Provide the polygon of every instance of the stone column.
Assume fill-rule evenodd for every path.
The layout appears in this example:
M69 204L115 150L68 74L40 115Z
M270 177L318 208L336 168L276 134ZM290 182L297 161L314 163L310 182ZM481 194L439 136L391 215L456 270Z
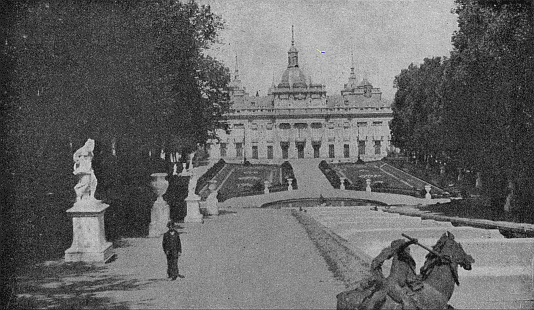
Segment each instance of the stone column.
M428 200L432 199L430 192L431 190L431 186L429 185L425 185L424 188L426 192L425 199L429 199Z
M191 171L193 168L193 159L195 155L195 153L191 153L189 156L189 169L187 170Z
M288 183L288 191L292 191L293 190L292 183L293 179L291 178L289 178L287 179Z
M153 189L158 196L152 207L151 212L151 221L149 227L149 237L159 237L167 231L166 226L170 219L170 208L168 204L164 200L162 196L166 193L169 183L165 178L167 175L167 173L155 173L150 175L155 179L151 183Z
M344 177L340 177L340 188L341 190L345 190L345 179Z
M104 216L105 210L110 206L98 200L82 200L75 203L73 207L66 211L72 217L73 227L73 241L71 247L65 251L65 262L96 262L103 263L110 259L113 255L113 248L111 242L107 242L105 237Z
M203 216L200 212L200 203L201 197L196 194L195 193L198 178L196 176L193 169L191 172L191 177L189 181L188 191L188 195L185 200L187 204L187 214L185 218L184 217L184 222L198 222L203 223Z
M366 192L371 192L371 179L366 179Z
M198 222L202 223L203 221L203 216L200 212L200 200L201 200L200 196L196 195L192 196L188 196L185 200L187 204L187 214L185 218L184 217L184 222Z

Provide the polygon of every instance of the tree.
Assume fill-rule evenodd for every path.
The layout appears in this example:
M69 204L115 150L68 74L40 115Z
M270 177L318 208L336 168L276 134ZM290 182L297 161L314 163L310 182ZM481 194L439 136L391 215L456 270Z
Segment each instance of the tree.
M533 102L534 94L534 1L478 0L456 0L457 6L454 11L458 16L459 29L452 37L454 48L449 58L441 62L439 58L427 59L418 67L412 64L395 78L395 85L398 89L393 106L394 118L391 123L393 142L396 146L422 154L441 155L451 159L458 167L483 171L487 192L495 206L502 206L506 199L507 207L512 208L511 202L518 201L529 202L533 196L532 191L534 167L530 159L534 153Z
M14 95L10 105L13 115L12 126L17 142L19 154L34 154L39 157L54 144L78 146L90 136L108 145L113 141L118 141L119 147L135 150L161 147L168 144L173 135L181 137L182 145L191 146L205 142L208 135L217 126L228 105L228 99L223 90L229 80L228 70L220 62L203 54L204 50L217 41L217 32L223 27L220 17L211 12L209 6L200 6L192 0L186 4L171 0L117 0L81 1L66 0L62 1L20 1L17 7L17 18L10 30L10 38L6 41L7 55L15 62L12 83Z

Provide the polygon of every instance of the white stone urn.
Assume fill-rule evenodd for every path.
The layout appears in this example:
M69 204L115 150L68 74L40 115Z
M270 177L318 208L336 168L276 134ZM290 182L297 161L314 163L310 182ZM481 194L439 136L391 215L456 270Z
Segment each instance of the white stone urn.
M424 188L426 191L425 199L426 197L426 199L430 199L432 198L430 193L431 189L431 186L429 185L425 185Z
M179 174L182 176L189 176L191 175L190 171L187 170L187 163L183 162L185 163L182 163L182 172Z
M210 191L211 192L215 191L217 188L217 181L215 180L212 180L208 181L209 185L208 183L208 188Z
M162 196L166 193L169 183L165 178L167 177L168 173L154 173L150 176L154 179L150 184L158 197L154 203L151 212L151 221L149 227L149 237L158 237L165 233L167 224L170 219L170 208L168 204L164 200Z
M163 197L162 197L166 192L168 188L169 184L169 182L165 178L169 175L166 173L154 173L150 176L154 179L151 181L151 185L153 189L157 196L158 196L156 201L163 201Z
M268 194L270 192L269 189L270 185L270 181L264 181L264 194Z
M366 179L366 190L367 192L371 192L371 179Z
M340 188L341 190L345 190L345 179L344 177L340 177Z
M292 191L293 189L292 185L293 179L291 178L289 178L287 179L288 183L288 191Z
M210 215L217 215L219 214L218 205L218 201L217 194L218 196L217 185L217 181L215 180L210 180L209 182L208 189L210 190L210 194L208 196L206 200L206 210L209 216Z

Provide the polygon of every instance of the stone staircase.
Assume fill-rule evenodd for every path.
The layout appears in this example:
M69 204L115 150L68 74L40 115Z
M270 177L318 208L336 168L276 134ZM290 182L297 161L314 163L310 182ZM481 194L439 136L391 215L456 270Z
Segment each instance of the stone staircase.
M466 271L460 268L459 275L461 285L456 288L450 303L456 309L534 309L534 239L528 238L505 239L497 229L486 229L470 227L455 227L449 222L442 222L397 214L372 210L368 207L316 207L306 209L308 214L335 233L346 240L355 252L364 253L366 259L371 259L377 255L394 240L402 238L401 232L418 239L421 244L431 247L442 234L448 231L454 234L456 240L461 243L465 251L475 259L472 271ZM417 246L411 246L411 252L417 264L417 270L423 265L427 251ZM383 271L389 271L391 261L384 263Z

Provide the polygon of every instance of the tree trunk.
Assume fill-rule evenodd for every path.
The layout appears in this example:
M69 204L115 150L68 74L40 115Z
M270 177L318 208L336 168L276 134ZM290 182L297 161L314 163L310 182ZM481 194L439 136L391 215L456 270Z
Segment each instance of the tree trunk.
M516 205L516 196L515 183L513 180L509 180L508 183L507 190L508 194L507 194L504 206L504 211L506 212L510 212L514 210Z

